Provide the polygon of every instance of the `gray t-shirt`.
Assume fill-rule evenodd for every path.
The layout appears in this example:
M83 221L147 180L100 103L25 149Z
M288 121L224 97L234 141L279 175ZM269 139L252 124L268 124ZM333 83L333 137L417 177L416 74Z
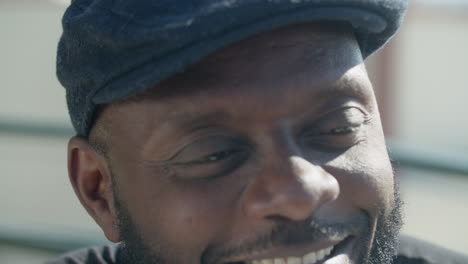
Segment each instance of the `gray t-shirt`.
M400 236L400 246L399 251L395 259L394 264L468 264L468 257L444 248L406 236ZM47 264L120 264L117 258L120 245L108 245L84 249L68 253L56 259L46 263Z

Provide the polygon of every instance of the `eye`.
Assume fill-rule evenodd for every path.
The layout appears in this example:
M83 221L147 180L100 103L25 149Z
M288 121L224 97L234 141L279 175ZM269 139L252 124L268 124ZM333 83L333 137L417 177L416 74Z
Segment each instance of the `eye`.
M225 150L211 154L203 158L199 163L208 162L216 162L221 161L228 158L232 155L234 155L240 152L242 152L242 150L235 149L231 149L229 150Z
M355 107L348 107L342 108L329 113L321 118L310 127L306 129L306 132L304 133L303 140L307 146L334 149L342 149L349 148L365 138L365 133L363 133L363 128L369 121L368 115L363 111Z
M250 151L248 146L244 142L228 137L222 137L219 136L202 139L190 144L181 150L168 164L170 171L173 172L174 176L179 179L193 179L212 178L229 174L240 166L248 158Z
M344 135L350 133L351 133L356 129L355 127L347 126L346 127L342 127L331 129L329 133L331 134L338 135Z

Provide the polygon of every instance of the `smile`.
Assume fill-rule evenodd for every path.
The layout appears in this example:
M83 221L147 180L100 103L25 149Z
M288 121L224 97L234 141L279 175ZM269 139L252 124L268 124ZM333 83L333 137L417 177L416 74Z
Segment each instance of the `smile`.
M265 259L259 260L255 260L247 262L247 264L314 264L324 259L329 256L332 251L334 247L335 246L330 247L311 252L306 254L301 257L289 256L291 257L281 258Z
M324 264L330 259L337 257L341 259L345 258L348 259L352 254L352 249L354 238L354 236L348 236L348 237L332 242L330 241L319 244L321 245L307 246L310 250L306 250L303 246L301 249L295 248L279 249L269 250L266 252L254 254L258 256L247 256L243 257L244 260L239 259L234 261L222 262L228 264Z

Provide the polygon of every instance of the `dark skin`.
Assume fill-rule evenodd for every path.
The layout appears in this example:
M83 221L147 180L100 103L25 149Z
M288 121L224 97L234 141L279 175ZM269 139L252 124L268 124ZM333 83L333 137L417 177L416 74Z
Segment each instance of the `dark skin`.
M106 106L98 117L88 140L74 136L69 143L69 173L75 192L86 209L100 226L108 239L115 242L126 240L122 232L122 211L144 247L146 256L157 256L169 263L240 263L254 260L302 256L308 252L335 245L334 252L325 263L361 263L370 254L379 221L390 215L394 205L394 179L386 148L376 101L364 67L358 44L348 27L325 24L309 24L292 26L255 36L217 52L185 72L159 84L154 88L134 98ZM303 225L310 229L310 236L295 239L293 226L298 226L297 233L302 234ZM318 234L311 225L329 227L331 231ZM96 152L95 142L104 147ZM285 231L277 235L271 235L278 229Z

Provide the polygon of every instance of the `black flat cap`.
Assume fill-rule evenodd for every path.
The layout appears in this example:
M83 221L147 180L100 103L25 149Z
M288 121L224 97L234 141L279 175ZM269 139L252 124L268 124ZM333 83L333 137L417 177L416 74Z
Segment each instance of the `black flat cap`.
M65 13L63 19L63 33L58 47L57 62L57 76L67 92L67 101L72 122L78 135L87 136L90 130L97 105L108 104L135 94L144 90L198 62L207 55L234 42L244 39L255 34L292 24L316 21L345 21L352 24L363 56L366 57L385 44L397 30L401 23L407 7L407 0L136 0L74 0Z

